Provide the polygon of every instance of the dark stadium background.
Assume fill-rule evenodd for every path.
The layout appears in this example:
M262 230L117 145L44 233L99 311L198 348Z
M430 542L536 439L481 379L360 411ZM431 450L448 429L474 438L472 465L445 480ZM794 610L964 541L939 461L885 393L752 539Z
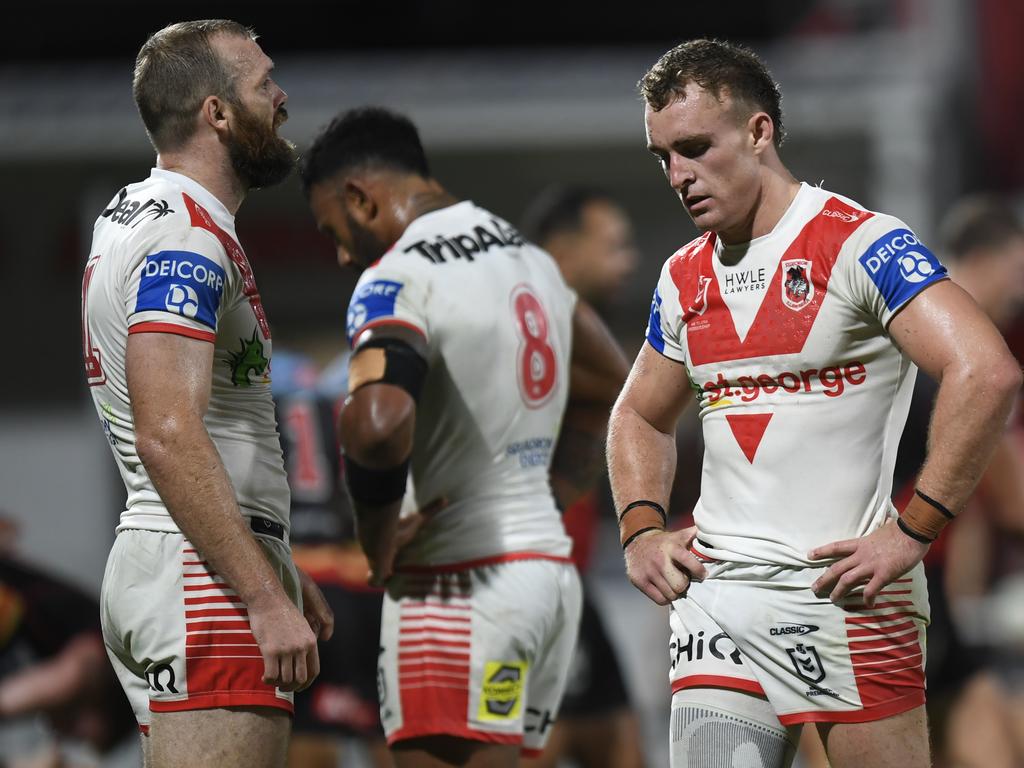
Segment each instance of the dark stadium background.
M149 33L172 21L225 16L253 26L277 66L276 79L289 94L291 119L282 132L302 147L337 110L372 101L407 111L420 124L435 173L452 191L518 221L533 195L549 182L590 182L609 188L634 218L643 265L611 312L610 321L630 352L640 343L652 286L661 262L694 231L646 151L635 81L663 51L683 39L711 35L747 43L764 56L783 86L788 133L782 157L797 176L903 217L929 242L942 214L955 198L968 191L993 190L1018 203L1024 180L1024 145L1016 137L1024 116L1024 3L1009 0L824 0L608 3L291 2L160 2L24 3L5 9L0 59L0 315L5 330L0 407L0 509L20 522L25 554L96 592L123 492L84 387L79 348L79 291L93 219L122 184L145 177L154 160L129 96L134 53ZM253 264L278 345L307 349L322 357L340 348L345 305L354 279L339 272L329 245L316 234L294 178L277 188L252 194L238 214L239 237ZM651 631L637 653L662 661L664 626L626 591L619 608ZM664 669L646 670L635 668L659 702ZM656 709L651 733L660 745L665 721Z

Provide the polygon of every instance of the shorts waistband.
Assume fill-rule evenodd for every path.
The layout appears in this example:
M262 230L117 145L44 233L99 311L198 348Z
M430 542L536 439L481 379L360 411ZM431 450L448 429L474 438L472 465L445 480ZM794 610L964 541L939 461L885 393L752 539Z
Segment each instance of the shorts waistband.
M270 536L284 542L285 540L285 530L283 524L261 517L249 517L251 530L256 534Z

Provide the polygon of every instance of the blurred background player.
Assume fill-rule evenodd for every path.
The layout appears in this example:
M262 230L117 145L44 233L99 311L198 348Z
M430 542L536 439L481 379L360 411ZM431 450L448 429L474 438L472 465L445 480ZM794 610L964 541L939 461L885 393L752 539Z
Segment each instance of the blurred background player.
M1007 553L1017 548L1024 532L1024 463L1020 430L1012 424L998 443L978 488L956 524L932 546L925 561L932 615L928 633L927 683L929 719L939 765L1008 767L1024 764L1024 719L1019 696L1006 686L994 632L977 631L979 627L998 625L999 621L988 621L976 610L997 579L1006 573ZM938 233L951 277L965 289L1004 334L1019 316L1024 298L1024 225L1010 206L994 196L980 195L960 199L944 217ZM905 506L925 456L928 424L939 384L922 371L918 377L896 467L894 488L898 507Z
M566 757L587 768L631 768L644 764L639 724L631 707L619 658L585 582L579 636L559 717L542 758L543 765L553 765ZM542 191L524 214L523 234L553 256L569 286L599 311L617 303L625 284L639 263L630 221L626 211L604 190L585 186L553 186ZM611 505L605 484L587 494L567 508L562 519L573 541L573 558L582 575L586 573L602 514Z
M369 557L375 582L387 584L381 631L381 714L393 755L399 767L432 765L515 766L521 754L538 756L557 714L578 629L581 588L549 479L549 471L570 496L586 491L596 475L608 408L624 377L626 362L598 317L569 290L551 257L524 240L512 226L494 214L449 194L431 175L416 128L408 119L379 108L363 108L340 115L316 138L304 161L303 180L319 230L334 240L340 262L362 272L349 307L350 389L339 427L360 539ZM405 533L398 518L410 467L419 508L443 501L443 506Z
M380 723L377 689L377 676L382 588L367 585L369 565L356 540L351 505L343 486L341 460L336 427L338 413L347 389L347 353L323 375L313 358L276 348L272 388L291 496L291 544L295 563L317 583L334 614L337 632L320 646L320 673L310 688L297 694L288 759L290 768L335 768L342 757L342 738L357 741L366 750L366 763L381 768L391 765ZM346 755L342 765L357 765L359 755Z
M56 743L25 755L8 739L0 738L0 765L70 766L60 747L86 745L94 757L108 757L137 731L132 710L106 657L100 626L98 601L80 589L22 560L16 553L17 526L5 516L0 516L0 725L39 715Z

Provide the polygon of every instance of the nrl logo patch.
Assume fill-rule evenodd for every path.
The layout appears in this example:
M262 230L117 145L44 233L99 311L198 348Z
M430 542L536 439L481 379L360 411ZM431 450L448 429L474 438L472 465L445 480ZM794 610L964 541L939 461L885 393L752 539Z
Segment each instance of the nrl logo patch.
M814 288L811 278L812 263L808 260L800 259L782 260L782 299L785 306L795 311L801 310L811 302L814 296Z
M798 676L809 683L814 684L820 683L825 678L826 674L819 656L814 646L799 644L794 648L786 649L796 672Z

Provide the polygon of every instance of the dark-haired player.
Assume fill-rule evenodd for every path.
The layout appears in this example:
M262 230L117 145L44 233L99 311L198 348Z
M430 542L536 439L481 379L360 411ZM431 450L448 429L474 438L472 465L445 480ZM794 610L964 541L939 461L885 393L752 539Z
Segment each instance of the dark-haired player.
M649 148L701 235L666 262L653 300L646 341L610 420L609 460L629 578L653 601L672 605L672 761L678 766L747 764L788 765L796 732L805 723L817 724L833 766L914 767L930 765L924 710L924 631L929 612L921 559L941 529L965 502L995 446L1022 378L1019 367L991 322L903 222L793 178L778 155L783 135L779 90L762 62L747 49L722 42L695 39L668 51L641 80ZM941 380L927 455L912 503L897 517L890 498L895 457L916 373L915 364ZM674 464L674 424L696 391L706 448L695 530L665 531L664 516Z
M603 325L566 285L550 255L528 243L506 221L469 201L458 201L431 176L415 127L408 119L379 108L363 108L340 115L318 137L305 157L303 180L319 229L335 241L339 262L362 272L348 310L348 338L353 348L349 397L339 419L347 482L354 501L359 535L377 582L387 584L381 635L381 715L398 766L510 766L541 749L558 711L579 620L580 584L548 476L566 488L585 487L591 480L608 409L625 375L625 362ZM410 468L417 508L444 501L434 515L398 520ZM559 438L567 400L582 411L567 416Z
M331 634L331 616L314 584L295 570L288 546L289 497L270 392L271 332L252 270L234 232L234 216L249 190L280 182L294 166L294 147L276 134L286 117L284 92L271 77L273 65L247 28L227 19L174 23L151 36L138 52L132 92L158 159L148 179L123 187L97 219L83 282L82 335L85 369L96 410L129 494L103 578L101 622L109 655L143 730L148 765L159 766L279 767L284 763L294 691L307 686L319 670L315 639Z

